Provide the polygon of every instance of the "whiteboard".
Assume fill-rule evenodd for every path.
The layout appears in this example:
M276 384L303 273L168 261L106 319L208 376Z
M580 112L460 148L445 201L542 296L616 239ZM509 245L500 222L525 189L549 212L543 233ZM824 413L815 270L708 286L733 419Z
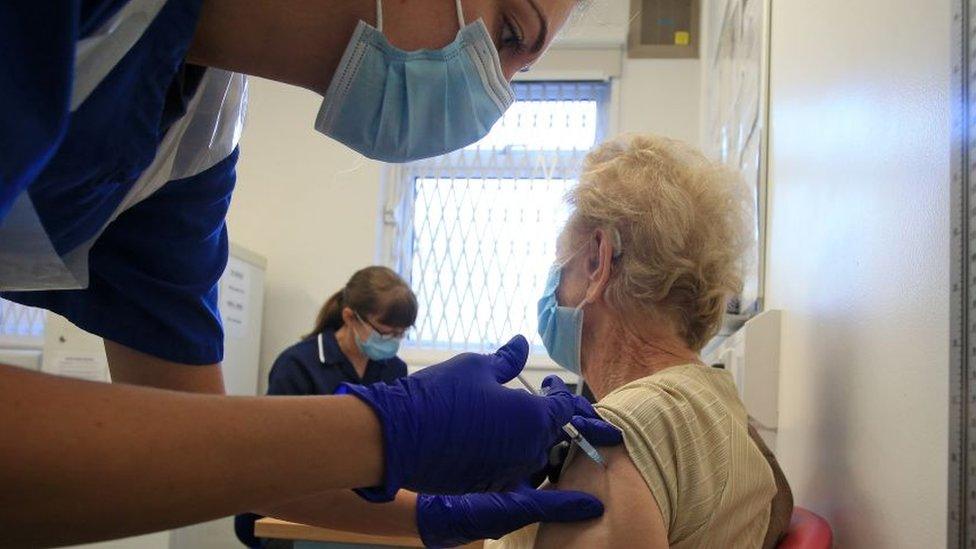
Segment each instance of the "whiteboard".
M232 243L227 266L219 282L218 297L219 308L224 328L224 357L222 369L227 393L234 395L257 395L260 384L260 371L259 367L266 259L258 254Z
M767 150L769 27L770 0L703 0L701 59L702 74L701 91L702 148L707 155L737 170L752 189L756 209L754 242L737 313L751 313L761 308L764 251L765 169Z

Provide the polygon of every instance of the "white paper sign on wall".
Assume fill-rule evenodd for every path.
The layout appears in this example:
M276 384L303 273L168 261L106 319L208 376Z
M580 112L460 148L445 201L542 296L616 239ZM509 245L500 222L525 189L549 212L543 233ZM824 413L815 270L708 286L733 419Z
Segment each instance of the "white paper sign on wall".
M48 351L46 372L58 375L91 381L108 382L109 378L108 366L105 354L99 350L92 351L78 350L65 351L61 350Z
M241 339L246 336L250 304L250 268L246 263L234 257L230 257L224 276L220 279L219 292L219 308L224 328L225 334L229 337Z

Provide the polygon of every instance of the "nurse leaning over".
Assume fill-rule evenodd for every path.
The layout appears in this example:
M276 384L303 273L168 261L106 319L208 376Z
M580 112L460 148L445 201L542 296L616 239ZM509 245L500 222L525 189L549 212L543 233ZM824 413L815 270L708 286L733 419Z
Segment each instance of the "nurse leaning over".
M380 3L357 0L9 0L0 4L0 95L5 113L0 129L0 288L7 299L52 310L104 339L114 385L92 384L0 367L0 521L11 544L42 545L102 539L167 528L304 498L325 497L352 486L369 501L387 501L400 488L451 494L510 487L541 465L564 424L574 415L595 416L591 408L565 392L541 398L500 386L523 367L528 344L518 337L493 355L463 355L387 386L348 387L344 396L279 398L224 398L220 371L222 332L216 306L216 282L227 260L226 214L233 186L246 98L246 73L308 88L325 96L314 127L372 159L403 161L459 149L483 136L514 99L507 81L541 54L575 7L576 0L423 0ZM602 513L600 502L582 493L547 495L513 494L457 496L432 511L408 507L386 528L414 533L417 521L464 525L465 537L495 535L539 519L577 520Z

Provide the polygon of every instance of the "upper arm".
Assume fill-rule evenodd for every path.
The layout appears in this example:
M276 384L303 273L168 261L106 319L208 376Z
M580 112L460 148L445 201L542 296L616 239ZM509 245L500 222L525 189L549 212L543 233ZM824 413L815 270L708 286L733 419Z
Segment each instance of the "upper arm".
M204 365L186 365L155 357L106 339L104 345L112 382L123 383L193 393L224 394L225 390L220 364Z
M668 548L667 530L661 511L649 488L629 456L624 445L599 449L607 461L606 470L579 452L563 472L557 488L563 490L579 490L595 495L604 503L605 513L600 519L574 523L546 523L542 525L536 538L536 547L543 548L592 547L633 547Z

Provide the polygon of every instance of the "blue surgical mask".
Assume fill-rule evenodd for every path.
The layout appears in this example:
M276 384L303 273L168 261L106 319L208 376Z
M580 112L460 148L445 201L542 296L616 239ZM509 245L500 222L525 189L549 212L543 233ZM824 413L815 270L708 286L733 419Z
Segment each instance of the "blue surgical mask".
M357 337L357 343L361 350L369 359L378 361L385 360L395 357L399 349L400 341L398 338L385 338L374 331L363 342Z
M538 303L538 332L549 355L558 365L575 374L581 375L581 351L583 320L583 308L586 303L585 299L575 307L567 307L558 305L556 293L561 281L562 270L568 262L584 249L585 243L561 263L554 265L549 274L543 294ZM612 228L609 235L612 240L612 256L615 260L620 257L622 248L620 232L616 228Z
M498 54L487 28L481 19L465 26L460 0L455 0L460 29L452 43L440 49L407 52L391 45L382 33L382 0L377 0L377 28L360 21L342 58L322 103L315 124L317 130L370 158L388 162L405 162L439 155L465 147L485 136L514 100L514 94L502 70Z
M366 339L362 340L357 333L353 330L356 343L362 353L370 359L376 361L385 360L395 357L398 351L401 339L396 337L380 335L376 330L367 325L370 332Z
M538 303L538 332L549 355L558 365L571 372L579 375L581 371L580 361L583 320L583 303L576 307L559 306L557 302L556 293L560 283L563 265L556 265L551 269L543 295Z

